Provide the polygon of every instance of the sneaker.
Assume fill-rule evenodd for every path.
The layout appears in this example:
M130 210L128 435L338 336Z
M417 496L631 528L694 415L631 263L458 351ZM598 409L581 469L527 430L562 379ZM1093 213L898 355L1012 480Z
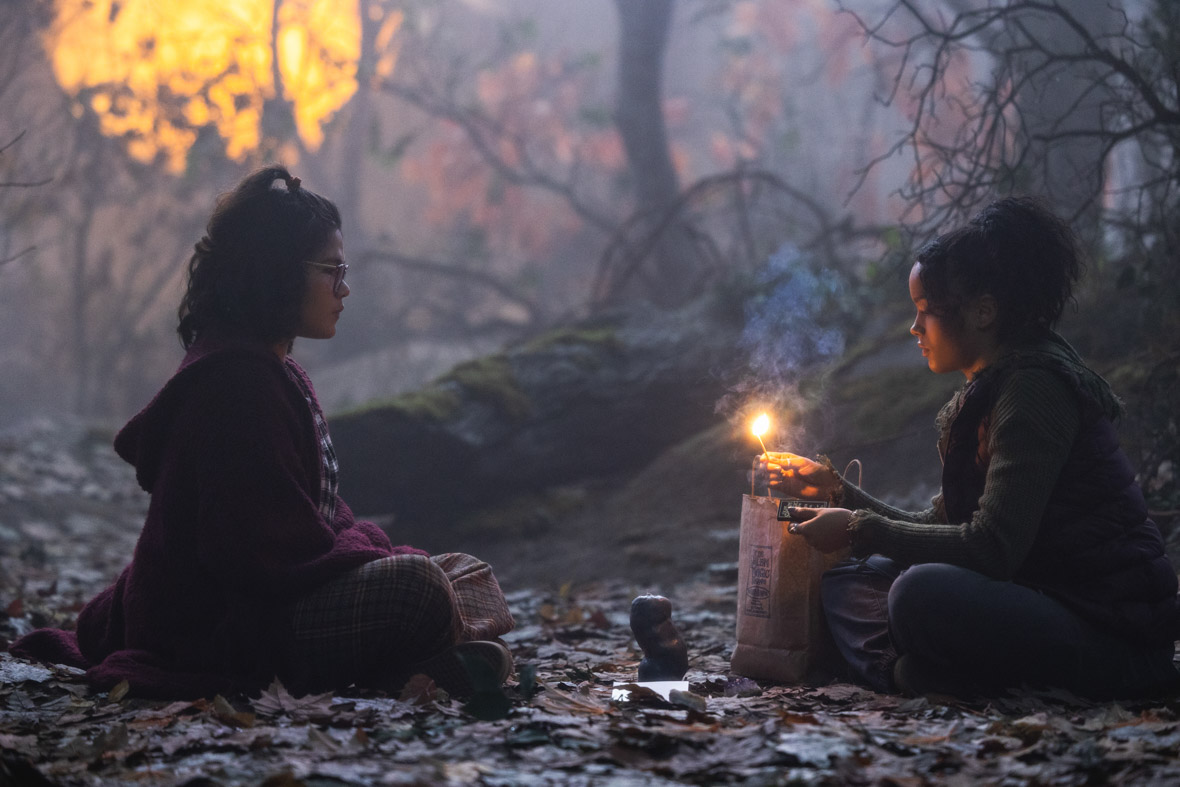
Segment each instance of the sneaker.
M469 696L478 692L498 690L512 674L514 666L510 651L502 643L493 641L472 641L453 646L437 655L415 665L412 672L425 674L434 680L435 684L444 689L452 696L461 697Z

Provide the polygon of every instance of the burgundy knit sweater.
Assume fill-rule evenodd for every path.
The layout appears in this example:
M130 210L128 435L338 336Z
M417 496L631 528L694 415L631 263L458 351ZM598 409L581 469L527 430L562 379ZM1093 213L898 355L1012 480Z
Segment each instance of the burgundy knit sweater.
M332 522L320 514L321 456L311 408L286 369L307 378L291 360L285 365L268 347L210 338L195 341L175 374L148 405L119 432L114 450L136 468L137 481L151 496L150 507L132 559L115 582L92 599L79 615L76 632L42 628L14 642L10 650L16 656L83 667L96 688L109 688L126 679L137 696L184 699L259 688L287 670L285 655L291 638L285 610L302 595L356 566L397 553L425 553L409 547L392 547L386 535L372 523L358 520L339 498Z

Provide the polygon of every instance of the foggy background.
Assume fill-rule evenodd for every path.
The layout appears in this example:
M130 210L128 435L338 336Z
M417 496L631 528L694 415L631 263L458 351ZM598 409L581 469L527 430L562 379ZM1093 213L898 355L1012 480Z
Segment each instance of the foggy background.
M334 341L298 341L294 355L309 368L328 413L422 384L459 362L621 303L671 309L736 276L755 276L772 260L804 259L840 304L845 330L897 331L868 318L887 304L908 308L904 286L910 242L971 203L957 189L907 190L942 144L961 144L980 107L971 87L995 74L1001 30L944 60L933 42L911 49L894 45L921 30L914 14L874 0L786 2L549 0L171 0L165 3L124 0L9 0L0 12L0 301L0 432L39 416L76 416L116 426L144 405L180 360L174 328L184 266L217 196L254 167L276 160L342 207L351 292ZM1130 136L1107 147L1081 137L1053 148L1060 160L1009 178L1003 188L1032 187L1080 222L1111 261L1127 244L1114 222L1101 229L1095 212L1144 207L1144 160L1157 172L1173 170L1168 146ZM1043 108L1055 133L1064 117L1107 117L1110 105L1095 98L1096 78L1079 67L1054 74L1051 89L1025 106L1022 130L1037 129L1032 105ZM1120 35L1150 14L1167 15L1170 3L1076 0L1067 7L1101 35ZM936 118L924 104L922 62L937 62L942 81ZM914 4L934 20L990 4L963 1ZM1015 147L1017 122L984 141L974 136L967 144ZM1070 42L1060 20L1041 20L1046 41ZM829 354L846 346L827 326L816 326ZM898 146L922 122L921 145ZM1173 205L1169 186L1151 205ZM775 330L811 330L800 320Z
M225 137L206 124L176 163L162 150L145 162L128 143L158 137L163 122L113 136L102 135L102 113L128 94L127 82L62 87L52 59L81 55L54 51L56 31L79 13L80 3L6 5L0 130L5 180L40 184L3 191L2 258L13 258L0 269L0 426L9 427L36 414L73 413L116 423L141 407L180 359L174 326L183 267L218 194L255 166L278 159L345 210L351 291L337 337L332 342L299 341L295 352L310 368L328 410L421 384L455 363L595 309L603 253L636 206L635 183L613 123L618 79L619 13L610 1L363 3L374 17L405 15L385 47L398 55L389 75L368 80L335 112L322 117L323 142L314 150L289 123L263 115L259 142L228 157ZM853 20L826 3L679 3L667 31L663 104L670 155L681 187L740 166L771 169L837 217L862 167L899 128L898 113L873 100L880 81ZM858 193L850 207L862 222L887 224L898 211L887 198L894 178L875 173L873 186ZM109 5L89 31L97 52L124 46L111 31L144 5ZM758 253L740 258L723 253L722 266L756 266L774 246L765 241ZM807 240L803 214L796 226L767 227L767 234ZM184 104L179 96L138 90L137 98ZM220 5L176 0L159 6L174 11ZM470 113L483 136L474 142L458 113ZM357 3L335 0L333 14L357 14ZM187 32L180 46L222 31ZM159 68L141 52L138 62Z

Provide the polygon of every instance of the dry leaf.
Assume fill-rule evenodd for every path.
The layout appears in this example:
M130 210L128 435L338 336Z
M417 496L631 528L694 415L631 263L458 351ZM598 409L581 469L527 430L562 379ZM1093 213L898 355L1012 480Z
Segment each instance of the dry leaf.
M574 695L557 689L546 688L546 690L534 697L534 704L550 712L559 713L597 715L609 713L609 704L589 694Z
M252 727L255 722L255 715L250 713L238 711L220 694L214 697L211 710L214 717L227 725L235 727Z
M433 679L427 675L420 673L410 677L402 688L398 698L400 702L418 706L430 703L437 699L439 690Z
M108 695L108 700L112 702L118 702L126 696L130 688L129 682L127 680L123 680L111 689Z
M332 719L336 712L332 707L333 692L295 697L289 693L280 681L276 678L267 689L263 690L258 698L250 702L257 713L267 716L278 716L285 715L296 721L327 721Z

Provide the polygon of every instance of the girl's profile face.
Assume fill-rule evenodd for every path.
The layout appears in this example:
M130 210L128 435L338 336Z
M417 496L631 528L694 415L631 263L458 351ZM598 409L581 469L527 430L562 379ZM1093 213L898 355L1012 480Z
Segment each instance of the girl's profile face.
M343 299L349 295L350 289L344 280L336 287L336 272L330 267L345 263L342 233L336 229L325 245L307 262L316 264L305 265L308 283L301 311L297 336L302 338L325 339L333 337L336 331L336 324L344 308Z
M918 338L918 344L929 367L934 373L943 373L961 371L970 379L986 365L987 354L983 336L974 341L966 324L965 313L970 306L966 304L957 314L935 314L926 296L921 280L921 263L917 263L912 267L909 277L909 291L917 311L915 319L910 329L911 334Z

